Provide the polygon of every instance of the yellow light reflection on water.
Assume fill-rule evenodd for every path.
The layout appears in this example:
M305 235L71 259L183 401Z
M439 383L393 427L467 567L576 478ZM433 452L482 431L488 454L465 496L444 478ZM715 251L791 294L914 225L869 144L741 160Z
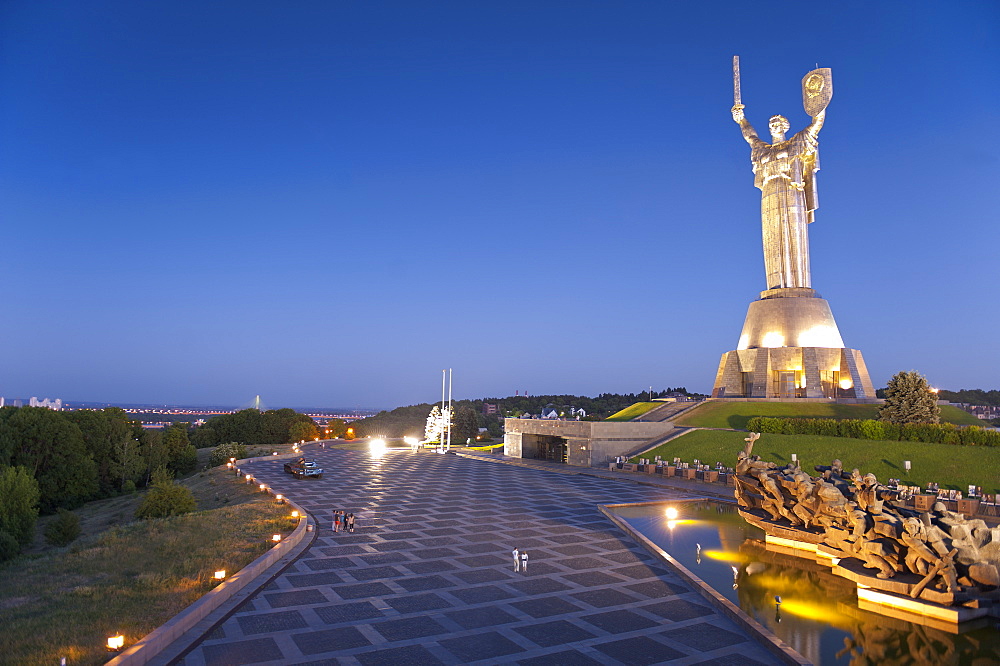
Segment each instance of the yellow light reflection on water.
M846 616L838 610L836 604L830 603L822 603L784 598L781 607L781 611L802 618L826 623L832 626L844 628L851 627L853 623L850 617Z
M706 550L701 552L705 556L716 560L730 562L737 562L741 563L746 562L750 559L745 555L738 552L733 552L714 550Z
M697 523L699 521L688 519L682 519L680 520L668 520L667 525L668 529L672 530L676 527L685 525L689 525Z

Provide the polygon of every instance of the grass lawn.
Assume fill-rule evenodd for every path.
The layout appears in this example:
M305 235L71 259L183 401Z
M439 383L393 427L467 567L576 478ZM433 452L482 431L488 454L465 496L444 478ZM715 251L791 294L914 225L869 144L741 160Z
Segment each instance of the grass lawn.
M754 416L794 418L873 419L877 419L878 404L857 404L808 403L802 404L775 402L722 402L708 401L675 421L677 425L696 427L745 429L749 419ZM961 425L983 425L982 421L969 413L949 405L943 405L941 409L941 421Z
M913 442L877 441L806 435L781 435L764 433L756 443L753 452L764 459L781 465L790 462L792 453L796 453L804 470L811 472L816 464L827 465L838 457L847 471L856 467L864 473L872 472L883 482L890 478L901 478L905 484L926 486L927 482L938 482L941 488L957 489L966 492L969 484L981 485L986 493L1000 493L1000 448L961 446ZM737 453L744 447L745 432L713 430L695 430L642 455L653 460L657 454L667 461L677 457L690 464L695 458L712 466L718 461L730 467L735 466ZM902 460L912 460L912 470L908 475L904 474Z
M659 402L638 402L608 417L605 421L629 421L667 403Z
M279 505L249 485L238 481L222 467L193 475L181 483L191 488L199 501L198 513L158 520L129 522L142 494L138 494L91 503L77 510L85 534L67 548L49 548L41 554L30 554L0 565L0 614L4 630L0 631L0 662L16 664L58 664L61 656L73 664L102 664L109 659L104 647L107 637L121 631L128 647L211 589L211 574L219 568L234 573L272 547L267 538L276 533L290 533L294 525L286 505Z

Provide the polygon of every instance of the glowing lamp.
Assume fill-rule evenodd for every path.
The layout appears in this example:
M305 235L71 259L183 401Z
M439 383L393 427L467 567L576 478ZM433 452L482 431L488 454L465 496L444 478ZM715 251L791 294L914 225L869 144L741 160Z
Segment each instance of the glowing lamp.
M841 389L846 390L851 389L854 385L852 380L848 378L840 380L839 384Z
M124 636L120 634L107 638L107 647L108 651L117 651L121 650L124 644Z
M272 453L273 456L277 456L279 454L276 451Z
M220 581L224 579L226 575L226 571L224 570L219 570L214 573L213 578L218 581Z
M291 512L291 516L292 518L297 519L299 516L299 512L296 510L295 510Z
M274 534L271 540L276 543L281 541L281 535L279 534Z
M668 520L676 520L678 516L678 510L674 507L668 507L665 512L665 514Z
M234 463L236 459L235 457L231 457L229 461Z
M263 493L264 490L265 492L267 487L266 484L261 484L260 483L259 488Z
M276 500L280 503L282 503L284 499L283 495L281 494L277 494L275 497Z
M370 452L373 457L380 457L385 454L386 450L386 444L384 440L380 439L375 439L370 442L369 446Z
M233 465L232 461L227 463L227 468L232 469Z

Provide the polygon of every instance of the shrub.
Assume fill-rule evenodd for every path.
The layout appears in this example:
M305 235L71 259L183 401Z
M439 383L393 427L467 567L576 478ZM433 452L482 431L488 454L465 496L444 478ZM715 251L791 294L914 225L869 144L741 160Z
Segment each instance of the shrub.
M196 500L188 488L177 485L166 470L159 468L153 475L152 485L135 513L135 517L140 519L165 517L175 515L180 515L194 511L196 507Z
M194 446L189 444L175 457L171 463L171 469L175 470L178 474L186 474L194 471L197 465L197 450Z
M242 459L247 457L247 452L246 448L243 444L235 442L229 442L231 443L221 444L213 449L209 461L210 466L217 466L225 464L231 458Z
M133 494L136 490L136 486L134 481L128 478L122 485L122 492L128 494Z
M81 532L79 516L70 511L60 508L57 517L49 523L45 530L45 539L48 544L55 546L66 546L77 538Z
M20 551L20 546L16 538L5 531L0 530L0 562L6 561L12 559L18 555Z

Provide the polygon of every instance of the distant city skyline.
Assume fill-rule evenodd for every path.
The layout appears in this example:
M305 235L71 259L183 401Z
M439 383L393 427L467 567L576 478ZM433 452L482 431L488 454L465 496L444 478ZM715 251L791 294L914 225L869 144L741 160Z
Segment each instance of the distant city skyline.
M303 3L68 1L0 4L0 209L6 234L0 394L98 399L109 402L219 405L263 395L269 404L397 406L435 400L442 368L453 368L455 398L506 396L515 393L597 395L673 385L708 394L722 353L735 348L748 303L765 288L758 195L746 145L732 119L731 56L741 57L743 104L755 128L782 113L795 133L806 125L798 81L817 65L832 68L835 90L821 138L820 206L810 230L813 287L830 302L846 346L862 350L876 388L898 371L916 369L940 388L997 388L999 313L991 306L1000 244L1000 130L990 64L1000 60L1000 5L989 1L842 3L648 3L466 2Z

